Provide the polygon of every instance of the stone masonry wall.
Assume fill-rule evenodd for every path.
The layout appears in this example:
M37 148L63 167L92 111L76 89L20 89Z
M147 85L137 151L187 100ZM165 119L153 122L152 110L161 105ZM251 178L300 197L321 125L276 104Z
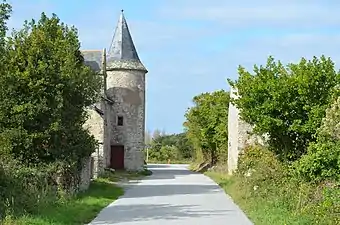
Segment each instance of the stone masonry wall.
M103 146L104 134L104 121L102 117L94 110L92 109L88 109L89 118L88 119L84 125L84 127L88 129L91 134L94 135L95 139L100 143L98 148L93 154L92 152L92 156L94 160L94 166L93 171L94 177L96 177L104 170L105 164L105 158L107 158L107 154L104 154Z
M127 170L142 170L144 163L144 156L143 151L144 147L145 123L145 72L137 70L121 70L117 71L107 71L107 94L114 102L113 106L108 108L107 112L109 116L108 125L110 128L110 145L116 145L120 144L124 146L125 151L124 156L124 165ZM117 126L117 120L118 116L123 116L124 123L123 126Z
M253 127L241 119L239 114L240 112L238 108L230 102L229 106L228 119L228 173L231 174L237 169L238 158L240 154L246 145L249 145L257 143L264 145L265 143L265 137L260 137L252 134ZM230 98L238 98L237 94L237 90L231 88L230 93Z
M82 169L80 174L80 178L79 191L84 191L88 189L91 181L92 170L91 165L91 157L88 157L83 160L83 164Z

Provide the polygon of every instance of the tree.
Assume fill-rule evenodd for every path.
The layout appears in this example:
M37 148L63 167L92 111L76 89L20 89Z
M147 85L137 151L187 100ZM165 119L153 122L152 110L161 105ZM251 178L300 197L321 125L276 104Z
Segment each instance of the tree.
M186 130L188 139L193 145L196 151L196 156L197 160L209 160L214 164L219 160L226 159L227 149L223 148L227 142L227 123L228 119L229 93L223 90L219 90L211 93L203 93L193 98L194 106L187 111L185 115L186 119L184 123Z
M178 134L172 134L160 136L152 140L149 153L149 158L157 161L161 161L169 159L174 160L186 159L187 160L192 158L193 149L191 144L186 137L186 133L182 133Z
M72 164L80 161L83 157L88 156L94 151L96 144L93 137L83 127L86 117L86 108L95 102L98 98L101 85L100 77L84 64L76 29L63 24L55 14L49 19L43 12L40 21L26 21L22 30L14 32L5 45L6 57L6 70L0 74L0 138L4 143L0 144L0 151L9 153L27 164L34 164L45 162L65 161Z
M6 59L6 55L5 46L6 42L5 41L6 33L8 29L6 25L7 20L10 18L10 14L12 9L10 5L5 2L1 3L0 4L0 74L2 74L6 71L5 66L7 65L5 61Z
M177 147L179 152L180 158L185 159L191 159L193 156L193 147L191 143L189 141L187 137L185 131L184 133L174 134L175 138L175 142L173 145Z
M179 158L178 153L179 155L179 149L175 146L173 146L165 145L161 147L160 152L160 159L161 161L170 160L175 160Z
M10 14L12 10L11 6L7 3L6 2L2 2L1 4L0 2L0 46L2 51L3 51L5 43L5 40L6 32L8 29L6 25L7 20L10 18ZM2 54L1 56L3 56Z
M315 134L316 130L320 125L326 109L333 102L334 96L338 95L338 91L335 87L339 84L340 78L339 73L335 70L334 64L330 59L323 56L319 59L315 57L309 61L303 58L296 64L289 64L284 66L280 61L276 62L270 56L265 66L254 66L254 73L252 74L240 66L239 69L239 79L234 82L229 80L229 82L238 92L240 98L232 100L241 111L241 117L247 122L254 126L254 132L261 134L269 134L269 143L273 151L283 160L293 161L305 154L309 142L315 140Z

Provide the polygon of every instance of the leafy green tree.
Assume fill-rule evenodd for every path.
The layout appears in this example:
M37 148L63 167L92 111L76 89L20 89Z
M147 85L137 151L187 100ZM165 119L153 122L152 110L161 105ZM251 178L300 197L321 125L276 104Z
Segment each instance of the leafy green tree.
M194 106L187 111L185 115L186 119L184 125L186 129L188 139L194 146L196 154L195 156L197 160L210 160L213 164L220 160L227 159L227 150L226 145L228 138L227 129L228 115L229 97L230 99L229 92L222 90L221 90L210 93L203 93L193 98Z
M180 158L183 159L191 159L193 156L193 147L191 143L189 141L186 135L186 133L179 133L181 134L176 134L174 135L175 139L175 143L173 145L177 147L179 151Z
M5 2L1 2L3 3L0 3L0 74L4 73L6 71L5 66L7 65L5 59L6 61L6 53L5 49L6 41L6 33L8 29L6 25L7 20L10 18L10 14L12 9L10 5Z
M174 147L170 149L176 149L176 154L171 156L172 161L173 160L178 159L191 159L193 150L192 145L191 145L186 137L185 133L182 133L178 134L174 134L158 136L155 138L153 140L150 147L149 156L150 159L161 161L166 160L163 155L164 154L168 155L165 150L171 148L168 146L170 146ZM164 151L164 146L167 146Z
M160 158L162 161L167 160L175 160L179 158L178 155L179 155L179 151L177 147L176 146L172 146L167 145L163 146L162 146L160 150L160 154L161 158Z
M97 100L101 84L100 77L84 64L76 29L63 24L55 14L50 19L43 13L39 21L25 22L23 30L14 32L5 45L6 59L6 71L1 71L0 78L0 138L3 142L0 146L0 151L9 153L27 164L34 164L45 162L65 161L71 163L77 162L94 151L96 144L94 139L83 127L86 117L86 108Z
M265 66L254 66L254 73L247 72L244 67L239 66L239 79L234 82L229 80L229 82L238 92L240 98L232 100L241 111L241 117L247 122L254 126L254 132L261 134L268 134L270 138L269 143L273 151L284 160L295 160L301 157L306 151L309 142L315 140L315 133L325 115L325 111L338 93L338 89L334 88L339 84L340 78L339 74L335 69L334 64L331 59L324 56L310 60L302 58L300 62L296 64L291 63L285 66L280 62L276 62L270 56Z
M12 10L11 6L7 3L4 0L1 4L0 2L0 46L2 50L3 51L5 43L5 40L6 32L8 29L6 25L7 20L10 18L10 14ZM1 54L2 57L5 55ZM5 53L4 52L0 52L3 53Z

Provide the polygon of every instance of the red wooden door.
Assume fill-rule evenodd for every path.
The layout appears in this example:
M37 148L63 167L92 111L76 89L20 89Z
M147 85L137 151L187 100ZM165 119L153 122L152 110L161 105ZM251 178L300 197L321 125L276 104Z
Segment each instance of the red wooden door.
M124 146L111 146L111 168L116 169L124 169Z

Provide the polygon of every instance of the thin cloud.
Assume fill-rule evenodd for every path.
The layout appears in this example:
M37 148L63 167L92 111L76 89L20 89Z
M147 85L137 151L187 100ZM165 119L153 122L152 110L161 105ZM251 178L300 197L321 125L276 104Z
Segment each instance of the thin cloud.
M201 0L195 1L192 0L184 1L175 0L170 2L162 8L160 10L158 14L175 19L197 20L202 21L208 21L230 26L250 26L262 24L263 25L277 25L290 27L295 26L312 27L326 25L324 24L335 26L340 24L340 15L338 14L338 10L340 3L335 1L321 1L305 0L295 1L291 0L285 1L270 1L266 0L254 1L229 1L221 0L205 1Z

